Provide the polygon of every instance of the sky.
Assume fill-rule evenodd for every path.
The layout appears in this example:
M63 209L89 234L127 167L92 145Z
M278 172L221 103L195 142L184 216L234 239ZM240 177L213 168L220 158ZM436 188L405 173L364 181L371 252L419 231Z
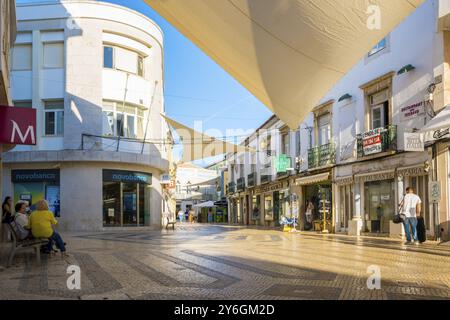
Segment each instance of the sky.
M224 136L227 130L240 129L245 131L257 128L271 116L272 112L266 107L211 59L141 0L107 0L106 2L122 5L146 15L157 23L163 31L164 35L165 69L165 102L166 114L175 120L193 128L195 121L203 121L203 130L219 129L219 132L213 136ZM17 3L42 2L44 0L16 0ZM196 162L203 165L209 162L219 160L224 157L217 157L213 160ZM176 148L176 154L180 153L180 148Z

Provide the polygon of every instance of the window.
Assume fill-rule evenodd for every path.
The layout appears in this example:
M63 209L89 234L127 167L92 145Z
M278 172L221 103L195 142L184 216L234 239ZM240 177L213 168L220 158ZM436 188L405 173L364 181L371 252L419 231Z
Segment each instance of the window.
M13 47L11 55L12 55L12 70L15 71L20 71L31 70L32 68L32 45L30 44L21 44Z
M283 133L281 137L282 142L281 140L282 145L281 146L282 148L281 153L284 154L289 155L290 153L290 148L289 133Z
M129 138L135 138L142 139L144 136L144 110L136 106L134 106L126 103L124 108L121 103L115 102L103 101L103 134L107 136L117 136Z
M370 107L370 114L369 112L371 129L376 129L386 127L389 123L389 109L388 94L388 90L384 90L369 97Z
M109 68L113 69L114 67L114 58L113 60L114 52L113 47L108 46L104 46L104 62L103 64L104 68Z
M44 112L45 116L44 120L45 136L62 136L64 133L64 100L59 100L57 101L46 101L44 104L45 111Z
M296 132L296 138L295 136L296 146L296 155L299 156L301 155L301 129L298 129Z
M14 107L31 108L32 108L32 101L30 100L25 100L21 101L14 101L13 103Z
M383 38L378 44L374 46L370 52L369 51L368 56L371 56L383 50L387 47L387 38Z
M124 71L133 74L143 77L144 75L144 64L145 58L141 55L134 51L119 47L107 46L103 46L104 52L104 61L103 65L105 69L106 68Z
M138 76L139 76L143 77L144 75L144 58L142 56L138 56L138 74L137 72Z
M44 43L43 46L43 67L51 69L56 68L63 68L64 66L64 43L62 42L59 42L55 43Z
M329 144L331 139L331 130L330 119L331 117L329 112L318 117L317 121L318 131L318 142L320 146L323 145Z

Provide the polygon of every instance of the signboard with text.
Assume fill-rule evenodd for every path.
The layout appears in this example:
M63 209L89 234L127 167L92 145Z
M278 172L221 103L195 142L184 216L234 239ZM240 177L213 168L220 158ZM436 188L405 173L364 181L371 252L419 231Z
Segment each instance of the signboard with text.
M408 106L402 107L400 110L401 119L402 121L406 121L419 116L425 114L424 102L420 102Z
M438 203L441 199L441 187L439 182L437 181L430 181L429 184L429 201L432 203Z
M404 133L404 151L413 152L422 152L425 150L424 147L425 146L424 142L424 138L422 134L418 133Z
M27 145L36 145L36 109L30 108L0 106L0 144Z
M363 144L364 154L367 155L378 153L382 152L382 133L386 131L387 130L383 128L379 128L367 132L363 134Z

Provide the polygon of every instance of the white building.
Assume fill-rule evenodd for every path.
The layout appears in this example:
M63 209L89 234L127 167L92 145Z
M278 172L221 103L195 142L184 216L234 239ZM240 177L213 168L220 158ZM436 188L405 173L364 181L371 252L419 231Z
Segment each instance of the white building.
M300 220L309 201L313 202L316 223L312 228L323 229L321 208L326 210L327 230L335 232L345 232L352 235L379 233L397 237L403 234L403 226L393 224L392 220L399 202L407 186L413 187L423 200L423 212L429 236L447 238L449 234L449 210L450 204L448 199L449 173L448 163L449 149L448 136L443 131L437 144L430 144L421 152L405 152L405 136L420 129L450 101L449 89L450 35L449 21L450 11L448 1L428 0L384 39L329 91L295 132L289 132L274 116L258 130L273 129L278 133L262 143L256 135L249 137L246 144L259 149L256 155L229 155L228 175L231 222L266 225L276 225L279 217L289 213L289 194L296 193L300 200ZM274 163L281 156L291 157L291 167L295 167L296 171L282 169L283 175L277 174ZM434 204L429 201L429 184L436 180L441 187L442 199ZM266 153L270 150L271 161L262 161L261 153ZM253 217L254 207L259 208L260 215ZM325 204L319 201L323 196ZM282 208L287 202L287 209Z
M46 198L59 219L62 228L72 230L99 230L110 227L162 226L163 191L160 182L161 173L168 173L171 147L166 141L170 139L168 126L160 115L164 110L163 35L161 29L151 20L141 14L120 6L102 2L73 0L67 1L17 5L18 34L11 58L12 97L15 107L37 108L37 146L17 147L4 155L4 195L12 195L15 201L28 200L33 204L41 198Z

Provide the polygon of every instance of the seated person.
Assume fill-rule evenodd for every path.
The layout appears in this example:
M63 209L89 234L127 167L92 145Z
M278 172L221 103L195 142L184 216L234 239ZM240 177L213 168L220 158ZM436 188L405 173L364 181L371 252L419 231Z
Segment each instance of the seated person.
M30 233L27 227L29 223L29 221L28 217L26 213L27 209L27 204L23 202L19 202L15 205L15 209L16 215L15 213L14 221L16 225L17 237L18 235L19 240L23 240L29 237Z
M46 238L50 241L47 246L47 253L51 253L53 249L53 243L56 243L57 248L61 251L62 258L67 257L65 245L61 237L57 232L53 230L53 225L58 224L53 214L49 209L48 204L46 200L41 200L37 202L36 207L37 210L32 213L29 218L29 223L28 227L31 229L32 235L36 238Z

